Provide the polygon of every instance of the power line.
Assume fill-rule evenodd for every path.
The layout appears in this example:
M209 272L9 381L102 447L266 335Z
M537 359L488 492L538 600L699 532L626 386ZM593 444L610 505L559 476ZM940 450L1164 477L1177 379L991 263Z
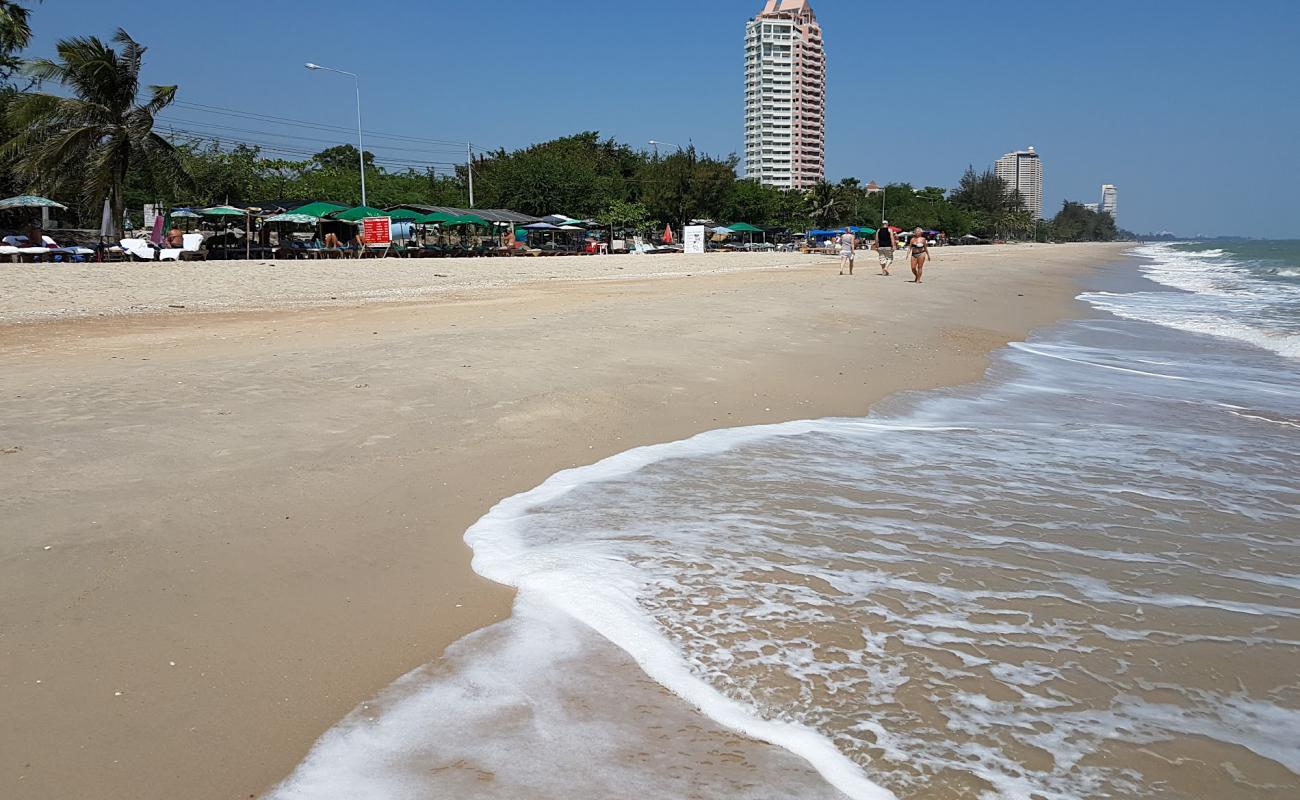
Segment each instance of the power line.
M280 155L296 157L307 161L319 153L310 149L293 148L282 143L268 143L202 132L185 128L171 127L167 135L174 140L180 138L214 143L219 146L223 144L234 145L244 145L256 148L260 151ZM372 162L376 165L401 167L420 170L439 167L448 168L461 166L460 162L430 160L426 161L403 160L375 155Z
M226 131L305 142L314 142L335 145L339 144L340 140L304 136L297 134L237 127L164 115L159 115L155 120L169 124L174 123L209 131ZM376 146L368 146L367 150L379 150L418 153L443 152L451 151L451 147L421 148L404 147L393 145L381 144ZM458 147L454 152L460 152Z
M171 106L203 113L310 128L318 130L348 133L355 132L351 128L312 121L278 116L211 105L176 100ZM465 141L438 139L367 130L366 136L410 142L441 145L459 148L466 147L469 143Z

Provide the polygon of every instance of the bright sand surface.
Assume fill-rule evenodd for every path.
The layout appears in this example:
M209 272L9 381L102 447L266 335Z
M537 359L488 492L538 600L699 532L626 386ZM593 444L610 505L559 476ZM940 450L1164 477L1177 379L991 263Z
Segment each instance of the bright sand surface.
M288 773L321 733L359 704L460 637L509 613L511 593L472 574L461 534L497 500L533 487L558 470L718 427L866 412L872 402L898 390L956 384L979 378L990 350L1072 312L1078 274L1119 258L1121 246L1060 245L943 249L918 287L899 261L891 278L878 277L871 254L860 254L857 277L838 277L836 260L790 254L520 259L0 266L0 689L7 723L0 727L0 797L227 798L255 796Z

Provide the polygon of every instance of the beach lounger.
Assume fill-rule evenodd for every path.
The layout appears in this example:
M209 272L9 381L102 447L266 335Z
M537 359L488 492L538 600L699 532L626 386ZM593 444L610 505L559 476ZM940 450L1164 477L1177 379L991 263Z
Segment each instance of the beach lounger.
M325 255L323 248L320 242L315 240L302 244L293 244L294 251L298 256L309 260L314 259L322 259Z
M31 262L40 261L50 254L50 248L42 246L32 246L25 235L10 235L4 237L3 242L7 252L14 260Z
M158 251L151 247L146 239L120 239L120 245L123 251L133 258L143 261L153 261L157 260Z
M43 235L42 239L47 253L55 262L82 262L95 255L96 250L78 246L61 246L47 235Z
M202 234L190 233L182 236L184 246L180 248L168 248L160 250L158 254L158 260L191 260L185 254L193 254L197 258L204 258L203 254L199 252L203 239Z

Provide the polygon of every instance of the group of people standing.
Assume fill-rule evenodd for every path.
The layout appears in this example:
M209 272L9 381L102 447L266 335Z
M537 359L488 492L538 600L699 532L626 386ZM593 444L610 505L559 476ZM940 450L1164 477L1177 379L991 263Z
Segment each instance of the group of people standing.
M899 241L897 233L890 227L888 221L884 220L875 235L873 245L877 253L881 270L880 275L890 276L889 268L893 265L895 251L899 249ZM904 246L910 251L911 270L914 276L914 283L921 283L924 265L930 257L928 238L922 228L916 227ZM850 231L846 230L839 238L841 261L840 275L844 275L846 266L849 276L853 274L857 237Z

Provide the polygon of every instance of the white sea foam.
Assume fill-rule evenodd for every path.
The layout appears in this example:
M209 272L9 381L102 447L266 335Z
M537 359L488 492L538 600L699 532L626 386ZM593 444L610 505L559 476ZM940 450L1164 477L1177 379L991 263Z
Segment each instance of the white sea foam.
M1253 274L1251 266L1232 258L1226 251L1218 249L1190 252L1161 244L1139 247L1134 252L1145 259L1143 269L1145 275L1156 282L1181 290L1186 294L1145 292L1127 293L1091 292L1081 296L1095 307L1124 318L1154 323L1194 333L1242 341L1287 357L1300 359L1300 329L1286 323L1287 315L1269 315L1268 307L1300 303L1300 287L1266 283ZM1295 271L1282 269L1275 272L1280 276Z
M467 637L451 647L439 663L411 672L324 735L292 776L265 796L269 800L428 800L432 798L471 797L481 800L565 800L576 797L671 797L704 796L764 800L776 796L831 800L843 798L794 757L786 758L700 727L700 720L646 682L631 680L624 656L566 614L521 596L510 619ZM718 764L719 755L741 765L730 774ZM664 737L647 737L647 728L664 731Z
M504 500L468 530L465 538L474 550L473 568L480 574L538 597L578 619L630 654L648 675L723 725L757 739L776 744L808 760L834 786L853 799L874 800L895 796L870 780L828 740L806 726L758 717L750 708L723 695L691 671L681 654L636 604L642 583L628 568L592 552L593 559L572 558L565 544L553 548L524 545L518 524L530 510L551 503L579 487L624 476L665 460L714 455L757 440L812 432L824 426L818 422L796 422L782 425L712 431L681 442L633 449L586 467L559 472L534 490ZM889 427L855 422L834 422L864 429Z

